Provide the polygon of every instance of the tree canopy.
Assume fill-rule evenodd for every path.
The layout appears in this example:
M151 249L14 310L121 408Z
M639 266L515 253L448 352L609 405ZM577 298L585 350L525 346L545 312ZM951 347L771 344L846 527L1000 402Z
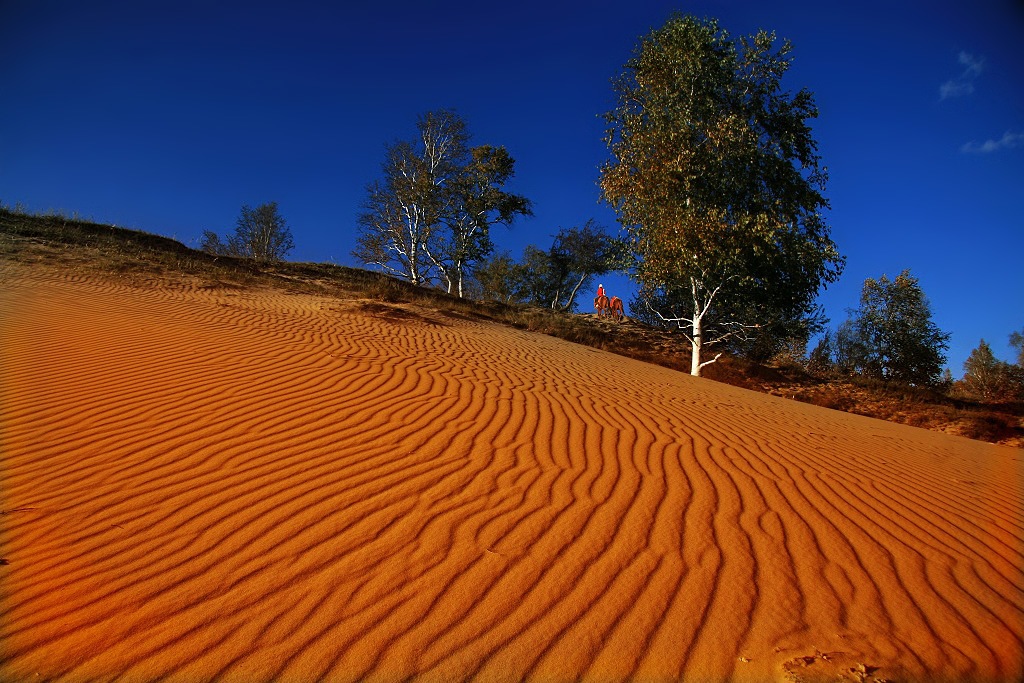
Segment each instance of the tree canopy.
M204 230L201 248L209 253L250 258L262 261L281 261L294 247L293 238L285 220L279 212L277 202L269 202L253 208L243 205L236 223L235 231L224 243L214 231Z
M527 299L526 268L523 264L518 262L506 251L485 260L478 266L474 274L480 288L481 297L485 299L499 301L503 303L517 303Z
M531 215L530 203L525 197L505 191L504 186L514 176L514 160L504 147L483 146L469 147L470 136L464 119L450 110L426 112L417 122L418 138L386 146L381 178L368 185L364 213L358 218L359 234L353 255L368 265L376 265L386 272L419 284L438 281L451 293L464 296L466 280L474 265L493 251L489 228L495 224L510 225L517 216Z
M809 91L784 92L781 80L790 65L791 44L763 31L735 42L715 21L679 15L643 38L614 85L618 104L607 115L606 140L613 158L601 168L602 197L614 207L637 255L636 276L643 290L683 304L683 311L656 313L687 330L693 351L692 374L700 374L702 347L764 324L777 318L798 319L814 313L813 301L822 286L837 279L844 265L821 213L829 205L823 193L826 177L808 121L819 114Z
M870 377L914 385L931 384L937 382L946 359L945 352L948 348L949 334L942 332L931 319L931 308L917 280L906 269L892 281L884 275L877 279L867 278L863 285L859 308L851 312L851 317L839 328L836 341L838 365L843 369Z
M989 403L1007 402L1024 399L1024 365L1007 363L996 358L986 341L982 338L978 347L973 350L963 365L964 374L958 388L968 396ZM1011 338L1011 346L1015 340L1012 333Z
M533 261L544 260L543 270L546 276L540 279L541 286L538 292L538 302L549 306L554 309L574 310L578 292L588 286L595 276L604 275L621 266L623 261L624 247L622 241L611 236L604 227L598 225L591 219L582 226L559 230L553 241L551 248L540 257L535 256Z
M1017 331L1012 332L1009 336L1009 343L1017 352L1016 364L1020 367L1024 368L1024 330L1019 332Z
M506 253L487 261L476 274L486 297L508 302L529 302L558 310L574 311L576 307L578 293L589 286L593 278L624 267L625 247L623 241L609 234L606 229L590 218L584 225L560 229L554 237L550 248L543 249L531 244L524 249L522 260L517 263Z

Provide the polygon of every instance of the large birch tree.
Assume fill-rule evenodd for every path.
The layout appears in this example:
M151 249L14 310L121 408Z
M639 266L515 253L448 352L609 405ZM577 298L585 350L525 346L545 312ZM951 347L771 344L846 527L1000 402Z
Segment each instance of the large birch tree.
M503 186L514 176L514 160L505 148L484 145L471 148L458 166L458 171L445 188L446 208L442 219L445 229L435 234L430 244L430 253L442 276L448 292L463 298L468 275L473 267L494 250L489 231L493 225L510 226L516 217L532 214L530 203L525 197L504 191Z
M436 273L436 262L430 257L428 244L441 225L441 218L446 207L442 189L455 173L455 159L463 155L468 137L462 120L446 112L432 112L418 118L418 139L386 145L381 178L368 184L364 212L358 218L359 231L356 249L351 253L366 264L376 266L385 272L418 285L430 283Z
M517 216L531 214L530 203L524 197L505 191L503 187L514 175L514 160L505 148L486 145L469 147L470 138L465 121L451 110L427 112L418 119L418 139L387 145L382 177L369 185L354 256L391 274L418 284L438 282L450 293L464 297L467 278L474 264L491 253L490 227L494 225L510 225Z
M791 44L763 31L735 42L714 20L679 15L642 39L614 85L617 104L606 116L610 160L601 168L602 197L614 207L637 256L635 275L643 291L658 292L665 299L685 302L685 312L653 311L660 319L680 326L692 348L692 375L719 358L704 359L706 348L763 324L756 311L770 311L773 316L811 315L819 288L838 279L843 263L821 213L829 205L823 194L826 178L808 122L819 114L809 91L783 91L781 81L791 62Z

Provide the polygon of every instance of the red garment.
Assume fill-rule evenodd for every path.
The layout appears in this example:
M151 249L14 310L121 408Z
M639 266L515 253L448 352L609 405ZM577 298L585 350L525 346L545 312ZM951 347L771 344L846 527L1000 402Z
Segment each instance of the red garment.
M598 297L605 296L605 291L602 285L597 290L597 295Z

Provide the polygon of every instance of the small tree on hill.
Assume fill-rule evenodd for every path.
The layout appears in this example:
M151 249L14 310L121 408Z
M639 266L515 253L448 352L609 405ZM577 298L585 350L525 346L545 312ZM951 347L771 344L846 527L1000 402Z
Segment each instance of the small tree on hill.
M550 307L557 291L559 286L559 277L556 271L556 265L549 250L539 248L534 245L527 245L524 249L520 265L521 289L523 300L537 305Z
M521 302L526 298L527 294L525 290L525 267L521 264L516 262L508 252L504 252L480 263L475 270L475 276L484 299L499 301L505 303Z
M466 281L477 263L485 260L493 249L489 230L494 225L510 225L517 216L531 215L530 202L523 197L502 189L514 175L514 161L505 148L486 145L469 148L470 136L465 121L451 110L426 112L417 122L418 138L387 145L382 178L368 185L364 212L358 217L359 233L353 255L364 263L416 284L439 282L450 292L464 297Z
M1018 354L1016 361L1016 363L1019 367L1024 368L1024 329L1020 332L1015 331L1010 334L1009 339L1010 345L1016 349Z
M280 214L276 202L270 202L253 208L243 206L237 222L236 235L245 250L246 255L261 261L281 261L294 247L293 237L284 219Z
M866 358L867 350L861 342L854 327L853 319L848 319L838 326L833 343L832 353L834 360L834 368L843 373L849 375L857 374L862 363L861 359Z
M284 218L279 214L277 202L270 202L253 208L244 205L237 220L235 232L229 236L225 244L215 232L207 230L203 232L202 250L214 254L250 258L262 261L281 261L294 247L293 238Z
M594 278L624 267L624 260L627 250L623 241L613 237L591 219L582 226L560 229L548 251L530 245L525 249L522 264L524 290L529 300L552 309L572 311L576 308L578 292L587 288Z
M420 141L403 141L386 146L382 167L383 177L368 184L364 212L358 217L359 233L353 255L367 265L377 266L386 273L407 280L415 285L425 284L432 279L431 264L425 252L427 242L440 225L441 201L438 188L439 176L447 173L445 160L451 147L464 145L464 133L433 126L421 118L420 124Z
M510 226L516 217L532 215L531 204L525 197L504 191L503 186L514 176L514 160L505 148L485 145L470 149L463 165L448 183L446 189L446 209L441 216L445 230L432 232L428 253L442 275L448 292L463 297L465 293L465 283L475 266L492 252L493 246L490 236L490 228L495 225Z
M949 334L941 332L931 319L930 306L917 280L906 270L891 281L884 275L877 280L869 278L863 284L860 306L840 329L837 335L837 360L842 367L866 376L909 384L933 384L938 381L946 357L944 352L948 347Z
M574 310L577 292L588 287L595 277L606 274L621 266L626 249L624 243L608 234L606 230L590 219L581 227L560 229L548 253L552 265L553 289L550 293L551 307L557 309Z
M973 350L963 365L964 373L962 381L965 392L973 397L986 401L1001 398L1007 393L1008 365L996 359L989 345L982 338L978 347Z
M218 234L210 230L204 230L200 247L201 250L207 253L220 256L227 256L242 257L241 246L233 237L229 237L227 243L223 242L220 238Z
M833 371L833 344L831 332L826 329L814 348L809 355L807 366L809 371L818 374L827 374Z

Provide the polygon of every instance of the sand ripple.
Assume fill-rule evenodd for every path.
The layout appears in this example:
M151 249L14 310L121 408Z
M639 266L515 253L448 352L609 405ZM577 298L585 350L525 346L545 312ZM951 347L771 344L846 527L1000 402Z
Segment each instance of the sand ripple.
M230 681L497 680L809 680L839 673L852 680L1016 680L1024 660L1024 528L1022 451L853 416L728 387L534 334L420 310L257 290L141 288L14 268L0 276L2 483L0 526L0 677L4 680Z

